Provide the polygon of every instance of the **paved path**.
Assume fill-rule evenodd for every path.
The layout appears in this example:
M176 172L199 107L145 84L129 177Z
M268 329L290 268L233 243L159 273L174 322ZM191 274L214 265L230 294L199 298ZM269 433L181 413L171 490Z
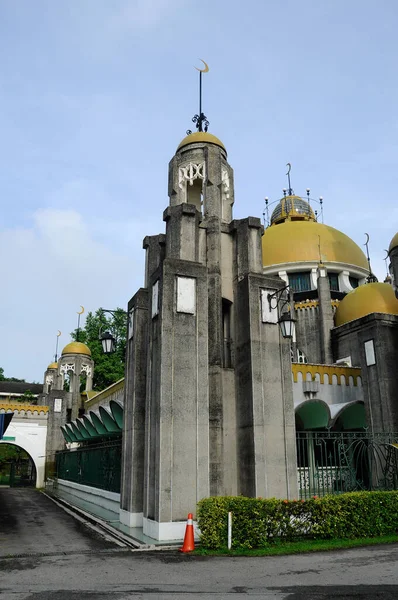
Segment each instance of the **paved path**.
M253 599L272 600L398 600L398 544L368 548L293 556L248 558L221 558L194 557L176 552L132 552L103 539L94 531L79 523L44 496L33 490L0 490L0 600L92 600L169 599L223 600Z

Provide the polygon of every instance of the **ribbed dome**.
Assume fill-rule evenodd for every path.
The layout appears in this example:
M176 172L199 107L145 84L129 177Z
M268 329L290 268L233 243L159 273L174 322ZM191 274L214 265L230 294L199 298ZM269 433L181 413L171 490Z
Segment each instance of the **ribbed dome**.
M381 313L394 315L398 315L398 300L395 296L392 286L389 283L370 283L360 286L349 293L340 303L335 314L335 325L338 326L373 313Z
M282 198L274 210L271 217L271 224L282 222L289 218L294 219L310 220L315 221L315 216L309 202L299 197L299 196L292 195Z
M397 232L392 239L390 244L389 247L389 252L391 252L394 248L398 247L398 232Z
M56 362L52 362L52 363L48 365L47 370L52 369L57 369L58 367L58 363Z
M321 257L325 264L335 262L350 265L368 270L368 264L365 255L356 243L343 233L329 226L312 221L288 221L270 226L265 230L262 240L263 267L267 267L282 264L307 261L318 264Z
M190 144L198 143L202 143L213 144L221 147L226 153L226 149L222 142L215 136L209 133L205 132L194 132L185 137L178 146L177 151L183 147Z
M66 354L81 354L89 356L91 356L91 352L87 345L84 344L80 342L72 342L68 344L67 344L62 351L62 356Z

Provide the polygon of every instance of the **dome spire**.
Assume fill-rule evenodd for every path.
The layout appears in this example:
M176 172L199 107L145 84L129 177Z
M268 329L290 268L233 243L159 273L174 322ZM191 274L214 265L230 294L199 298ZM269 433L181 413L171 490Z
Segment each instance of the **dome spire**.
M370 260L369 250L368 246L370 237L368 233L365 233L366 239L366 241L364 245L366 248L366 252L368 264L369 274L367 278L367 283L373 283L378 282L377 278L372 272Z
M286 174L288 178L288 195L291 196L293 195L293 191L291 185L290 175L291 167L291 163L288 162L286 166L288 167L288 170Z
M54 362L56 363L58 359L58 348L59 338L62 334L60 330L59 329L56 338L56 346L54 358Z
M207 132L208 130L209 122L206 116L202 111L202 74L208 72L209 68L206 62L200 59L203 63L205 67L202 69L195 67L196 70L199 71L199 113L194 115L192 120L196 125L198 132ZM187 135L193 134L191 130L187 130Z

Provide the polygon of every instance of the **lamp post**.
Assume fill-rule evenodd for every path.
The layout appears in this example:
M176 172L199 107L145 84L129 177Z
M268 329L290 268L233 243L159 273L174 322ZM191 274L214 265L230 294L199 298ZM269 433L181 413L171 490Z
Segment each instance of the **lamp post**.
M106 354L111 354L116 351L117 341L116 337L109 331L102 333L100 328L99 337L102 345L103 353ZM102 313L108 313L114 316L119 313L124 315L127 319L127 313L121 309L116 310L106 309L100 309Z
M281 331L283 338L294 338L295 330L295 324L296 320L292 317L290 310L284 311L284 308L290 303L289 292L289 284L283 288L278 290L272 294L268 294L269 309L278 309L278 321ZM287 298L282 295L288 290Z

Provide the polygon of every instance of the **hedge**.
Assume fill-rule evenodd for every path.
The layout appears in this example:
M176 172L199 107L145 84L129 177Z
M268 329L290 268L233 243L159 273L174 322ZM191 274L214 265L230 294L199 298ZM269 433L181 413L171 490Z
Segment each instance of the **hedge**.
M229 511L233 512L232 531L232 548L261 548L277 541L292 541L304 539L326 539L372 537L398 534L398 491L376 492L353 492L319 498L315 496L308 500L286 500L238 497L212 497L201 500L198 504L198 523L201 533L201 543L204 548L214 549L225 548L227 544L227 516Z

